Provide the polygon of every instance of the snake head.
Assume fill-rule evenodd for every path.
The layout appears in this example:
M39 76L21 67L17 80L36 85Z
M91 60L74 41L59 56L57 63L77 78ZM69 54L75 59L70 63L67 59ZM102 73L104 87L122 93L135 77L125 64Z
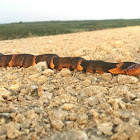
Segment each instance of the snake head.
M134 64L130 66L126 69L126 74L129 75L140 76L140 64Z

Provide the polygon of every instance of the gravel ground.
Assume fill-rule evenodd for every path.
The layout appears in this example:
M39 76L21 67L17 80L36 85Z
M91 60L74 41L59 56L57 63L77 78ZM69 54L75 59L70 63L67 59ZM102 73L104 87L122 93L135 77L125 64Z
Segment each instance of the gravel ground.
M21 68L0 68L0 140L11 139L34 140L102 140L140 140L140 78L131 76L121 75L113 76L109 73L101 74L95 74L79 72L72 72L67 69L63 69L62 71L58 71L47 69L46 63L40 63L27 69ZM12 40L4 41L0 41L1 53L7 54L22 53L40 54L49 53L54 53L60 56L79 56L88 59L98 59L110 62L131 61L140 63L140 26L130 27L90 32L77 33L73 34L51 36L37 37L25 39Z

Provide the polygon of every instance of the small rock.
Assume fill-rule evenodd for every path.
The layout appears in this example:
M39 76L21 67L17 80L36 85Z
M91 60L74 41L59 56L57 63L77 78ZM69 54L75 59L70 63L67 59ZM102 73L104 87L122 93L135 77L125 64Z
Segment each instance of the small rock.
M5 124L6 120L5 122L5 118L0 118L0 125L3 124Z
M118 109L120 108L123 109L126 109L126 106L124 102L120 99L111 99L107 101L109 102L107 103L110 103L116 111Z
M80 114L78 118L79 125L80 124L87 124L88 120L88 116L85 114Z
M116 45L121 46L119 45L123 43L121 40L117 40L113 43Z
M29 89L23 89L25 88L21 89L20 93L23 95L27 94L28 90Z
M49 69L45 69L42 73L43 75L48 76L52 76L54 74L54 70Z
M97 126L99 130L100 131L107 135L111 135L112 133L112 131L113 123L104 123L100 124Z
M123 75L119 75L118 78L118 83L123 84L134 84L138 83L138 78L137 78L133 76Z
M113 121L114 124L117 125L122 124L124 122L119 118L115 118Z
M100 136L103 134L101 131L97 131L97 135Z
M14 139L21 135L21 132L19 130L19 125L17 124L13 124L15 123L11 122L7 124L7 135L9 139Z
M13 118L16 123L23 123L25 119L24 115L22 114L18 114Z
M64 123L60 120L52 120L51 123L54 128L59 131L61 131L64 126Z
M28 77L29 79L35 81L37 78L38 80L39 75L40 76L42 75L39 73L35 73L37 74L33 74Z
M41 86L39 86L38 89L38 95L39 97L43 95L44 91L44 88Z
M67 120L66 125L68 128L73 128L74 124L74 122L72 121L68 121Z
M97 110L95 109L91 109L90 112L93 116L93 120L95 121L99 116L99 114Z
M126 106L124 102L123 101L119 101L118 103L120 108L122 109L126 109Z
M27 117L31 120L33 120L36 119L34 120L38 119L38 115L36 114L34 110L28 110L27 113Z
M118 133L117 133L112 136L111 135L111 140L128 140L129 139L129 135L124 132L120 132Z
M49 102L52 98L52 93L46 92L42 93L42 94L39 99L38 103L41 105L43 105L44 103L48 104L46 103L50 103Z
M130 125L137 126L139 125L139 120L134 118L131 118L129 121Z
M73 110L76 106L73 104L71 104L65 103L63 106L64 109L68 111L71 110Z
M41 72L48 68L48 66L46 62L40 62L35 65L35 66L39 72Z
M117 140L124 138L124 140L130 139L131 140L139 140L140 138L140 129L137 127L129 124L123 123L119 125L116 127L116 134L111 137L113 139L119 139Z
M42 85L46 82L47 78L45 75L43 75L39 76L37 79L33 80L35 81L40 85Z
M33 90L38 89L38 86L36 85L32 85L31 88Z
M18 95L18 101L24 102L23 101L25 100L23 96L22 95Z
M10 86L10 90L11 89L14 91L18 91L20 86L19 84L12 84L14 85Z
M119 103L118 105L119 100L117 99L112 99L108 100L108 103L110 103L116 111L117 110L119 109Z
M2 140L6 140L6 135L0 135L0 139Z
M89 86L91 84L91 80L87 79L85 79L82 83L82 85L87 86Z
M100 76L105 80L109 81L113 78L112 77L111 73L105 73Z
M43 132L44 130L43 126L36 125L38 126L35 127L35 131L39 133Z
M57 95L61 95L66 93L64 92L66 92L64 88L60 87L57 92Z
M109 88L109 92L110 96L114 95L112 96L116 95L114 96L120 96L118 97L126 95L130 95L131 93L128 86L124 85L120 85L122 86L116 86Z
M78 118L77 114L73 113L71 113L69 117L70 120L73 121L77 120L77 116Z
M96 96L92 96L90 97L85 99L84 102L84 103L94 107L95 105L99 104L99 101L97 97Z
M61 76L66 77L70 77L72 73L70 73L72 72L68 69L65 68L60 71Z
M38 90L38 86L36 85L31 85L31 89L30 92L32 93L36 93Z
M52 110L48 112L50 120L63 120L61 121L65 120L65 119L68 115L67 111L59 110Z
M5 125L0 125L0 136L5 135L6 135L7 131L6 130L6 125L4 124Z
M9 97L11 94L8 90L4 88L0 88L0 96L3 97Z

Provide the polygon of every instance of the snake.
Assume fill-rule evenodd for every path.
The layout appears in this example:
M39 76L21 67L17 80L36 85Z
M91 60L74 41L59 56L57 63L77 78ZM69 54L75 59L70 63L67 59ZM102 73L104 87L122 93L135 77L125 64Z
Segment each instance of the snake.
M67 68L72 71L74 70L93 73L98 73L102 74L105 73L109 73L117 75L118 74L122 74L132 76L139 76L140 74L140 65L139 63L131 62L125 62L115 63L107 62L100 60L87 60L81 57L59 57L58 55L54 54L44 54L40 55L24 54L15 54L5 55L1 53L0 54L0 67L22 67L27 68L31 66L35 65L40 62L46 62L46 63L50 69L54 69L59 71L63 69L63 68Z

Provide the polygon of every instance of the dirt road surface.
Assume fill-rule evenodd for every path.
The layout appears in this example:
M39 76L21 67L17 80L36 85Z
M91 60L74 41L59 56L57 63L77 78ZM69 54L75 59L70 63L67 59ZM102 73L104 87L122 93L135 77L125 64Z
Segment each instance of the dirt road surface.
M76 71L72 72L67 69L58 72L58 71L48 69L44 62L26 69L22 68L0 68L0 140L11 139L34 140L102 140L140 140L140 79L137 77L122 75L113 76L109 73L101 74L96 74L77 72ZM88 59L101 60L111 62L131 61L140 63L140 26L136 26L134 27L130 27L97 31L52 36L36 37L23 39L0 41L0 53L6 54L25 53L36 54L34 55L53 53L61 56L79 56Z

